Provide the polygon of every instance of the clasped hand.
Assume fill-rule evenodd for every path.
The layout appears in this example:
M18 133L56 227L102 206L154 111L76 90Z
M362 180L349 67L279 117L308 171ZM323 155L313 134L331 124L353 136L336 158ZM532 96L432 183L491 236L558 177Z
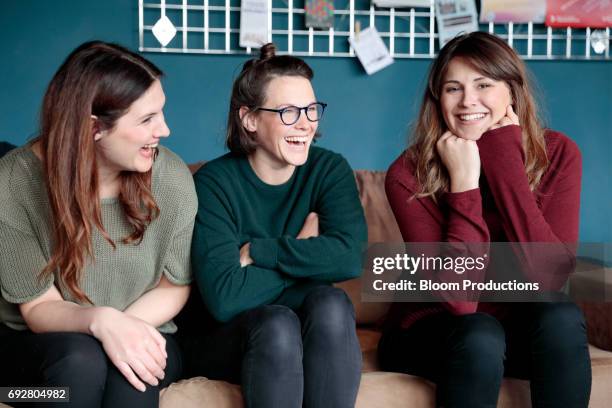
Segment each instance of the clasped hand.
M461 138L455 135L450 131L446 131L435 144L439 155L450 176L450 192L461 192L477 188L480 175L480 169L481 165L478 147L476 141ZM518 117L514 112L510 104L506 111L506 115L498 122L487 129L487 131L510 125L519 125Z
M111 308L100 308L91 327L92 335L100 341L108 357L117 368L136 389L144 392L146 388L144 382L154 387L163 379L167 356L165 339L156 329L144 321Z

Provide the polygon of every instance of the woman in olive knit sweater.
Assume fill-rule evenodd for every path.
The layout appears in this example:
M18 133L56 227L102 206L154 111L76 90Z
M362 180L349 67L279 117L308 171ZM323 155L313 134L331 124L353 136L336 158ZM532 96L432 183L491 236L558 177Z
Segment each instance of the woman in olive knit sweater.
M159 389L177 379L181 370L180 352L171 334L177 330L172 320L187 300L191 275L189 254L196 210L196 197L191 176L185 164L170 151L158 146L160 139L170 135L162 111L165 99L160 81L161 71L143 58L119 46L100 42L90 42L82 45L71 53L55 75L48 88L43 102L40 134L33 142L10 152L0 160L0 264L1 297L0 302L0 386L24 386L69 387L70 407L150 407L158 405Z
M367 239L365 221L352 170L344 158L327 150L311 146L325 105L316 100L310 81L313 73L306 63L295 57L274 55L274 44L262 47L260 58L247 61L234 84L229 112L227 144L230 153L210 162L196 173L195 181L199 204L192 250L195 277L203 300L214 321L198 336L186 334L180 337L185 347L187 373L241 383L246 406L271 408L312 407L354 407L360 378L361 355L356 333L353 307L345 293L330 284L359 276L361 268L361 245ZM202 311L195 318L200 326L205 326L205 315Z

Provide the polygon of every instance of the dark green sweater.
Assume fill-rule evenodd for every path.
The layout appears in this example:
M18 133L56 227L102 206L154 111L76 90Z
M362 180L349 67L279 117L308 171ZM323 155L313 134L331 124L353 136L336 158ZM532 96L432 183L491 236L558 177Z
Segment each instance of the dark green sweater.
M275 186L266 184L255 174L246 158L229 153L206 164L194 176L199 205L192 245L192 261L194 274L204 302L212 316L219 321L227 321L241 312L266 304L283 304L296 308L313 285L330 283L358 277L361 272L361 249L367 238L366 225L352 170L342 156L318 147L311 147L308 160L303 166L297 167L291 178L284 184ZM314 211L319 215L320 236L308 239L296 239L308 214ZM247 242L251 243L250 254L255 263L244 268L240 266L240 249Z

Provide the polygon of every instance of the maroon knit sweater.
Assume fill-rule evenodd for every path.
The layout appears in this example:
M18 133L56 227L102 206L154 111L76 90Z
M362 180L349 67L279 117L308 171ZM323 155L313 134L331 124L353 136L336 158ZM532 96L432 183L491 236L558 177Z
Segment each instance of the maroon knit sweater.
M581 154L575 143L562 133L546 130L545 141L549 165L535 192L530 190L525 170L521 128L515 124L486 132L477 142L482 166L480 188L458 193L444 193L436 204L430 197L411 199L418 190L414 164L405 152L391 165L387 173L385 186L388 199L405 242L536 242L559 243L562 251L551 258L550 254L524 253L519 257L534 274L528 277L532 282L539 282L542 289L559 289L565 282L567 275L557 271L572 269L575 261L574 245L577 241L581 179ZM450 301L439 303L396 303L392 315L393 324L406 328L422 317L447 310L454 314L465 314L481 311L501 318L512 304Z

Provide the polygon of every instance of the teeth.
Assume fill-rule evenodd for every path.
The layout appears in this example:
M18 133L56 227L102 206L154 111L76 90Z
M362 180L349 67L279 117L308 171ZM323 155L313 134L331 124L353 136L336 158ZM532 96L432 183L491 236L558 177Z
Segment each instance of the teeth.
M460 119L464 121L468 121L481 119L484 118L485 114L483 113L477 113L475 114L459 115Z
M155 148L157 148L159 144L160 143L156 143L152 144L147 144L143 146L144 149Z
M295 142L306 143L308 139L308 137L306 136L289 136L291 137L286 137L285 140L289 142Z

